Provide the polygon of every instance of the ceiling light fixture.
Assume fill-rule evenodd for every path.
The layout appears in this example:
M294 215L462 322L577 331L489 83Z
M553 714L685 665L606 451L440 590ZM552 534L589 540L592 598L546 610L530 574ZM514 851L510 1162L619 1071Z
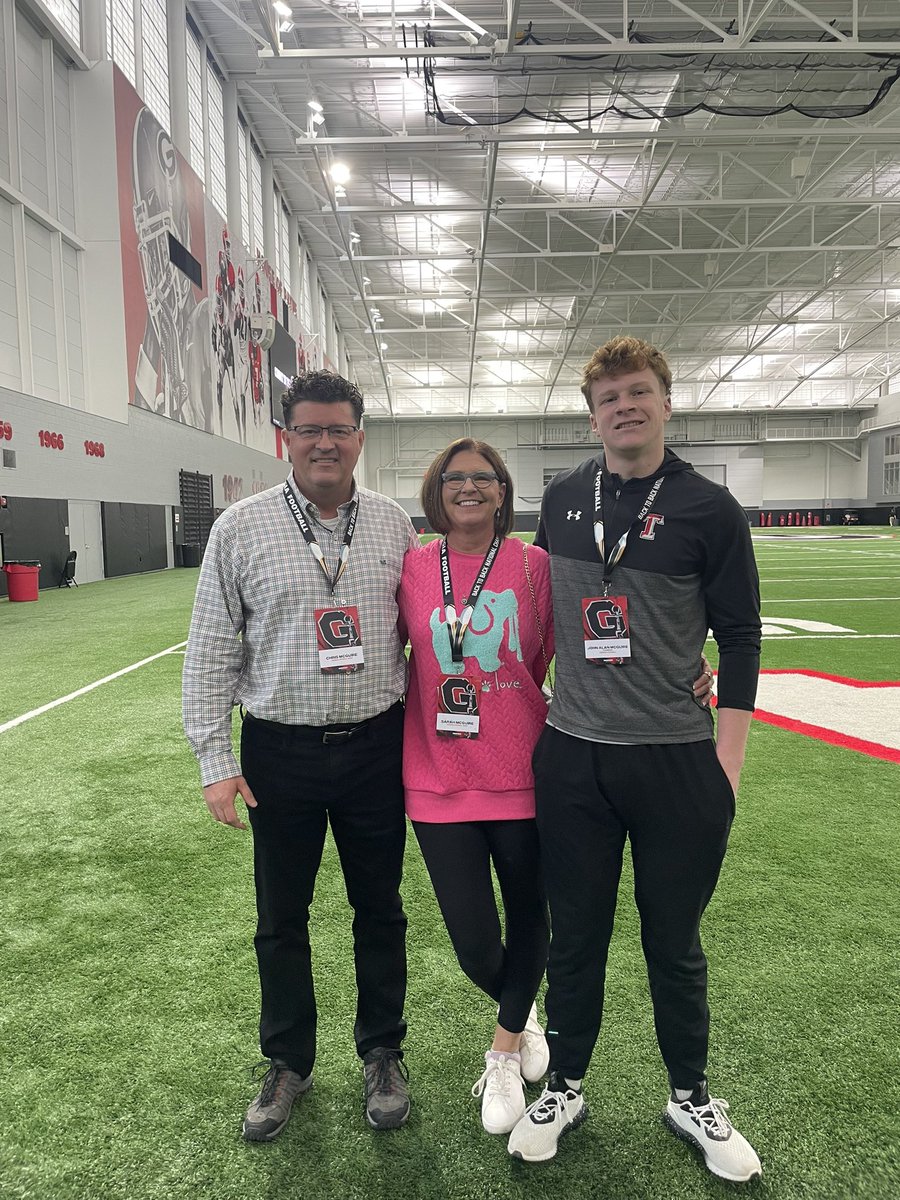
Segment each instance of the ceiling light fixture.
M312 113L311 121L312 125L317 126L324 124L325 119L323 115L319 110Z
M272 7L278 15L286 19L291 18L293 14L292 9L282 0L273 0Z
M330 169L330 175L335 184L341 185L345 184L349 181L351 173L349 168L345 163L339 162L334 162Z
M279 26L279 33L283 34L291 32L295 26L293 21L285 19Z
M320 113L323 111L323 107L317 100L313 99L308 102L308 107L316 113Z
M380 349L383 351L387 351L389 348L388 343L382 341L381 343L380 341Z

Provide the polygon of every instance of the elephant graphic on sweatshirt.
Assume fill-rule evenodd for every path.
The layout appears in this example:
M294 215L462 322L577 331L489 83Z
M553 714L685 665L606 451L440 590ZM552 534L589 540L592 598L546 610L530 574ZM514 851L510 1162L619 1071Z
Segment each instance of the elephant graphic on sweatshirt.
M523 660L519 627L518 604L515 592L509 588L499 593L484 589L480 594L463 642L464 656L475 659L483 673L499 671L501 665L500 652L504 642L519 661ZM465 663L452 662L448 630L443 618L443 607L438 607L433 611L430 622L434 653L444 674L464 673Z

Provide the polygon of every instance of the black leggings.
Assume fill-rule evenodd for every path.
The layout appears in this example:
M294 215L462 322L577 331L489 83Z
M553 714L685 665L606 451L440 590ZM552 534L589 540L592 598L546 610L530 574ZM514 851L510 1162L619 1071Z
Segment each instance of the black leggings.
M498 1024L512 1033L522 1032L546 966L549 941L549 922L541 872L536 825L534 819L451 823L412 822L452 944L461 968L473 983L499 1004ZM506 941L504 945L491 873L492 861L503 899Z

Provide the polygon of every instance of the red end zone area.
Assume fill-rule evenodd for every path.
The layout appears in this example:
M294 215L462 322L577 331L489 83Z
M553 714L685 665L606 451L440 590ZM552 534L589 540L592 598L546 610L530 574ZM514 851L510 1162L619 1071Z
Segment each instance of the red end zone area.
M900 763L900 681L863 681L805 669L788 670L764 670L760 672L755 718L768 724L884 760Z

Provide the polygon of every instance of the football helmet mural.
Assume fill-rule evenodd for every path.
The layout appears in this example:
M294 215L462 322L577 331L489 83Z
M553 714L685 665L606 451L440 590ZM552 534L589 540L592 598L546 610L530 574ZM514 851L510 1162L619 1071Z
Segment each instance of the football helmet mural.
M168 134L146 107L141 110L135 123L132 150L133 215L147 311L147 326L136 369L134 402L173 419L211 431L211 404L208 396L209 356L207 300L197 301L190 278L171 261L170 237L190 252L192 245L190 211L180 175L178 156Z

